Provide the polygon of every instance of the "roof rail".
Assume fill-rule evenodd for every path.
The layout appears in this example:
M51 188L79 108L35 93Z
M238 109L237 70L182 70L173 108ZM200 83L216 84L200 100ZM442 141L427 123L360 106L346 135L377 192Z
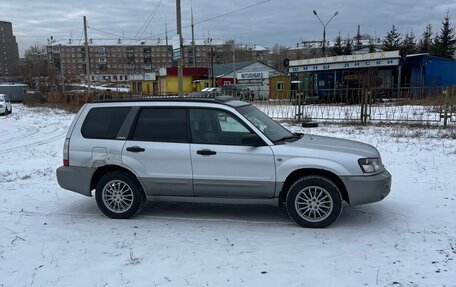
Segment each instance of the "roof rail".
M213 102L220 103L226 103L231 101L238 100L231 96L230 96L222 95L224 96L213 97L215 98L203 97L155 97L135 99L117 99L97 100L92 103L105 103L126 102L157 102L161 101L174 102L200 102L215 103Z

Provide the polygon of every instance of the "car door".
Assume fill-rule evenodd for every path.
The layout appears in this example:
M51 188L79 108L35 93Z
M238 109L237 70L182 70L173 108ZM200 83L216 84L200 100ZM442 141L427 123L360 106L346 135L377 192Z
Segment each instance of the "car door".
M193 186L195 196L214 197L247 198L272 198L275 190L275 166L272 149L268 145L256 146L247 146L242 144L242 138L253 133L238 117L231 113L223 110L215 109L194 108L189 110L189 116L191 129L192 141L190 146L193 169Z
M145 107L140 110L135 124L123 148L122 155L122 162L136 172L145 186L147 194L152 195L175 196L193 196L191 159L189 147L188 134L187 110L182 108L158 107Z

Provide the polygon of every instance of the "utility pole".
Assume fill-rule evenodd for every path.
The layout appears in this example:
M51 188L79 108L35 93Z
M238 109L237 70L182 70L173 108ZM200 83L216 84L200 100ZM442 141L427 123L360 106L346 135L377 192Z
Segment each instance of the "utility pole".
M194 22L193 13L192 0L191 2L191 20L192 38L192 52L193 58L192 56L193 67L196 67L196 51L195 46L194 29Z
M182 36L181 15L181 2L180 0L176 0L176 8L177 28L177 34L179 38L179 44L180 56L178 62L178 96L181 97L183 96L183 53Z
M86 73L86 80L88 85L87 92L86 101L88 100L91 92L91 80L90 69L89 50L88 42L87 27L87 23L86 16L83 16L84 27L84 31L85 43L84 42L85 48L85 53Z
M168 66L169 61L168 44L168 38L167 21L165 17L165 37L166 51L167 49L166 54L166 61L165 68L169 67Z
M65 88L64 71L63 58L62 54L63 54L62 44L59 45L60 55L60 66L61 74L61 78L62 84L61 82L62 88L62 94L65 95Z
M211 74L210 79L211 87L214 87L214 73L213 69L214 65L214 53L212 43L212 37L211 39L210 37L206 39L205 42L206 45L209 45L210 49L210 65L211 71L210 76Z
M235 55L235 44L233 40L233 56L232 54L233 58L233 84L236 84L236 70Z

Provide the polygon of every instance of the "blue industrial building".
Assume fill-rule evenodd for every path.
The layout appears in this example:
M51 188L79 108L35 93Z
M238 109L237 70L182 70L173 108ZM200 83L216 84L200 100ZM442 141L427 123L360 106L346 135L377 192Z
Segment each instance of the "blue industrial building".
M415 55L408 55L402 63L402 70L405 70L404 77L409 77L410 81L410 87L437 87L456 86L456 61L433 56L426 54L419 54Z
M383 97L399 97L405 93L414 97L422 97L428 95L432 91L450 86L456 86L456 61L423 54L400 56L399 51L391 51L367 54L349 55L290 61L290 71L293 83L300 83L295 89L305 91L321 98L328 96L342 97L359 89L369 88Z

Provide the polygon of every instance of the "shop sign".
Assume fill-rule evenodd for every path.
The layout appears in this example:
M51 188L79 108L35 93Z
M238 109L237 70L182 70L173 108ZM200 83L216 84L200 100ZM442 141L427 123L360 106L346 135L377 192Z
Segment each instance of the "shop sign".
M355 61L335 63L319 64L298 66L289 68L289 72L293 73L304 72L310 72L330 70L354 69L361 68L367 68L389 66L399 66L399 59L395 58L393 59L385 59L362 61Z
M259 80L268 79L269 77L269 72L267 71L259 71L257 72L249 72L237 73L236 77L237 77L238 80Z

